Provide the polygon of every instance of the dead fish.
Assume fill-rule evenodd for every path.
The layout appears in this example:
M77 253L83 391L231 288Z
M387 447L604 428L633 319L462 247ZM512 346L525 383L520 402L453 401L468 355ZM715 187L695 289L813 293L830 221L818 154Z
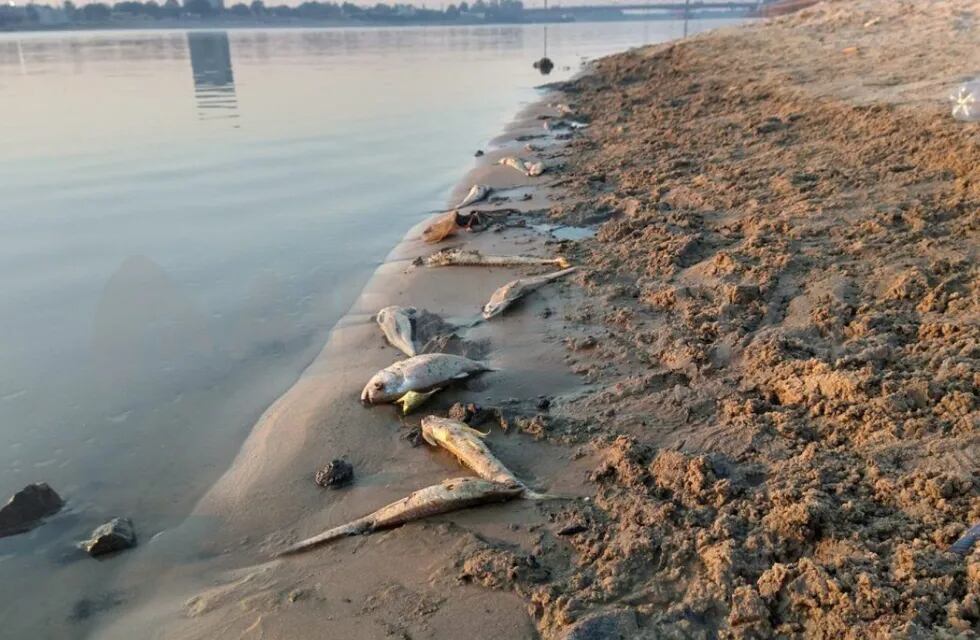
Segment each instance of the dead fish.
M401 405L403 415L408 415L413 412L424 404L435 394L442 390L442 387L438 387L426 392L422 392L410 391L395 401L395 403Z
M375 404L392 402L411 391L429 391L437 387L445 386L447 382L468 377L477 373L492 370L486 363L451 354L434 353L419 355L395 363L375 374L363 389L361 396L362 403Z
M492 190L487 185L475 184L471 188L467 194L457 206L456 208L460 209L480 201L488 197Z
M499 160L498 164L510 167L520 172L528 177L534 177L540 175L544 172L545 168L542 162L535 163L524 161L517 157L509 156Z
M508 468L493 455L482 439L486 434L470 427L462 422L436 416L425 416L421 422L421 431L423 439L432 446L440 446L456 456L460 463L474 471L482 479L510 485L515 484L524 488L524 497L530 499L547 499L555 497L535 492L526 487Z
M414 332L413 321L417 312L415 308L393 305L381 309L376 316L376 320L389 343L410 357L417 354L413 338Z
M452 235L458 230L463 228L470 229L483 223L479 212L475 212L468 214L462 214L457 211L452 211L440 216L423 230L422 239L429 243L437 243Z
M277 556L295 554L343 537L369 533L398 526L427 517L483 504L506 501L519 497L523 491L522 485L500 483L474 478L455 478L421 489L368 515L341 526L333 528L297 543L278 553Z
M549 274L517 279L506 284L493 293L489 301L483 308L483 318L489 319L501 313L513 303L527 294L552 281L574 272L577 268L571 267Z
M511 266L534 265L553 265L565 268L570 265L565 257L548 258L542 258L527 256L505 256L485 255L475 250L467 250L455 248L439 251L425 258L424 264L430 267L453 266Z
M980 538L980 523L977 523L963 534L950 548L949 550L960 555L965 556L969 554L973 546Z
M544 122L544 128L549 131L555 131L565 129L570 129L575 130L587 128L589 125L583 122L567 119L559 119L557 120L549 120Z

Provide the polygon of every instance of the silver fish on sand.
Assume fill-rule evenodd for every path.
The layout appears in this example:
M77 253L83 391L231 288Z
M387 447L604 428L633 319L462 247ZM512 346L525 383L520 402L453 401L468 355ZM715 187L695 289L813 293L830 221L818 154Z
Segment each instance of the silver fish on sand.
M498 164L507 166L516 170L528 177L535 177L541 175L545 170L545 166L543 162L529 162L513 156L509 156L498 160Z
M460 249L456 248L442 250L432 254L424 259L424 265L431 267L456 266L513 266L542 265L568 267L569 263L565 257L547 258L542 258L530 256L505 256L487 255L475 250Z
M417 354L414 342L414 335L413 320L417 312L415 308L393 305L381 309L376 316L376 320L388 342L395 347L410 357Z
M555 280L563 277L575 271L576 267L571 267L549 274L517 279L506 284L495 291L483 309L483 318L489 319L501 313L516 301L531 292Z
M486 363L455 355L436 353L418 355L393 364L374 375L363 389L361 396L362 402L373 404L394 402L410 391L423 392L442 386L453 380L464 379L477 373L492 370Z
M489 196L491 192L491 188L485 185L475 184L470 189L468 193L456 207L458 209L474 204L483 200Z
M343 537L369 533L398 526L434 515L441 514L483 504L506 501L520 497L524 488L518 484L505 484L474 478L455 478L421 489L368 515L299 542L278 553L277 556L295 554Z
M525 499L547 499L555 497L535 492L527 487L498 459L494 456L482 438L487 435L470 427L462 422L436 416L425 416L421 422L421 431L423 439L432 446L440 446L456 456L460 463L474 471L482 479L510 485L515 484L523 487Z

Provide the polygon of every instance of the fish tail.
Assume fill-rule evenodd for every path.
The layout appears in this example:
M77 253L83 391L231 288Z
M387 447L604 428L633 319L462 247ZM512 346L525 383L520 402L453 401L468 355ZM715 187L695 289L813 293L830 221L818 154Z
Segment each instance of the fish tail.
M340 538L361 534L371 530L373 521L362 518L343 525L330 529L319 534L301 541L276 553L274 557L278 558L307 551L313 548Z
M572 264L564 257L557 257L557 265L563 269L569 268Z
M972 527L951 546L949 550L960 555L965 556L969 554L973 546L980 537L980 522Z

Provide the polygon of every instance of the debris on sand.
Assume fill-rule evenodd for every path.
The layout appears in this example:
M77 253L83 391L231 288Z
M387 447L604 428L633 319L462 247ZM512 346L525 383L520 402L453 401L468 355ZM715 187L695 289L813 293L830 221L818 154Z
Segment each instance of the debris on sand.
M342 459L334 459L327 465L316 472L314 478L314 482L319 486L325 488L338 489L352 482L354 475L353 466L348 462Z
M464 214L458 211L450 211L438 217L422 231L422 237L425 242L432 244L440 242L451 236L461 229L472 231L484 225L483 217L480 212L475 212Z
M44 518L56 513L65 505L62 499L47 483L29 484L13 495L10 499L0 510L0 538L25 532L41 524Z
M544 172L546 167L543 162L535 162L525 161L513 156L509 156L500 159L497 164L509 167L518 171L528 177L534 177L539 176Z
M95 529L88 540L82 543L82 547L91 557L96 557L125 550L134 547L137 543L134 525L130 519L117 517Z
M402 415L409 415L426 403L429 399L437 393L442 390L442 387L438 387L426 392L409 391L394 402L402 407Z

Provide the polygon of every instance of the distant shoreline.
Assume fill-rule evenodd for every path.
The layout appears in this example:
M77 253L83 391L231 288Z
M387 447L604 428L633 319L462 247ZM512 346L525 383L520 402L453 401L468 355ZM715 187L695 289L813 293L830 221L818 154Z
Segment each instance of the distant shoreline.
M186 19L170 20L152 20L114 21L110 23L81 24L44 26L35 24L28 28L0 27L0 35L12 33L44 33L96 31L172 30L177 29L196 30L263 29L270 28L285 29L390 27L453 27L525 25L531 24L542 25L551 24L609 22L675 21L681 19L675 16L655 15L645 15L613 18L594 17L583 20L537 19L515 20L493 20L397 21L321 20L238 20L220 19L190 20ZM716 16L691 16L690 20L714 20L727 18Z

